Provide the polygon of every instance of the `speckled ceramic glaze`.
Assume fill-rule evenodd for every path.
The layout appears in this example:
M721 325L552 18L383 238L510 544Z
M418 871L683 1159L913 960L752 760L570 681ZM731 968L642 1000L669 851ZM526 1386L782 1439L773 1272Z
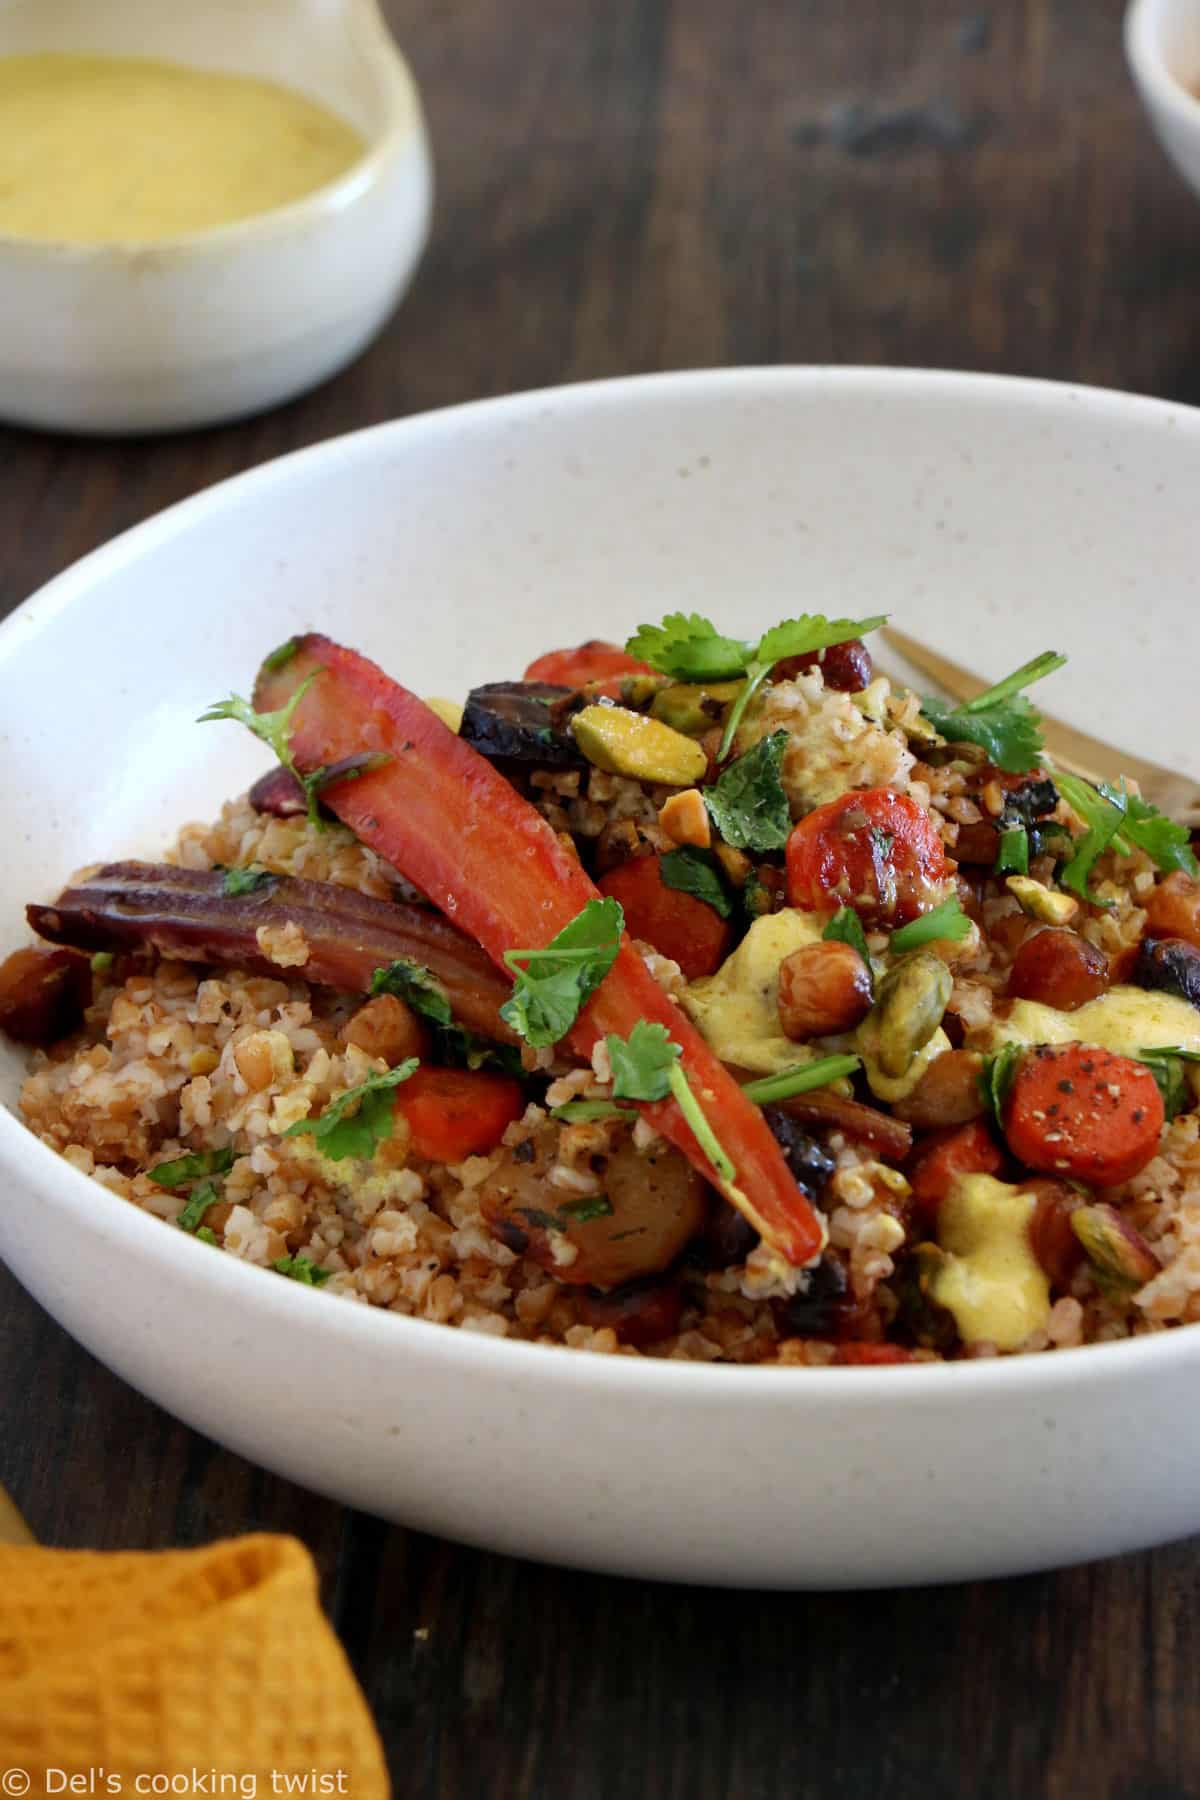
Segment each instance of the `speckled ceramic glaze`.
M261 751L235 731L193 724L204 703L248 682L264 650L308 624L348 639L427 693L519 672L533 652L694 606L749 634L797 610L886 611L992 678L1050 644L1073 655L1052 689L1054 711L1200 775L1194 704L1196 572L1200 565L1200 414L1115 394L923 373L774 370L661 377L528 395L405 421L314 449L212 490L114 542L35 596L0 633L4 857L0 872L0 941L23 941L22 902L52 895L74 866L106 856L154 854L181 820L207 815L261 767ZM477 1336L348 1304L237 1263L145 1215L73 1171L0 1110L0 1249L18 1276L67 1329L122 1376L202 1431L304 1484L415 1527L524 1555L645 1576L747 1585L863 1586L993 1576L1109 1554L1200 1528L1200 1330L1038 1357L950 1366L785 1371L602 1358ZM6 1051L0 1093L14 1104L21 1062Z

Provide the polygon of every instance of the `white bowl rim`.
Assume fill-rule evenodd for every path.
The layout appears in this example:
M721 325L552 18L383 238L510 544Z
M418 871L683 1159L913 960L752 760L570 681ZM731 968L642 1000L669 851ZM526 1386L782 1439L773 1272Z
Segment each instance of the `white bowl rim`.
M268 1272L220 1253L200 1264L200 1246L63 1161L8 1109L0 1104L0 1158L17 1178L7 1205L21 1205L29 1190L55 1186L56 1200L73 1219L167 1280L202 1281L264 1315L383 1351L393 1344L400 1358L413 1332L424 1358L434 1358L463 1377L544 1370L543 1380L636 1398L639 1393L699 1405L734 1388L745 1405L768 1406L787 1393L792 1404L870 1408L895 1391L925 1401L978 1388L981 1396L1025 1390L1031 1403L1064 1385L1111 1380L1136 1366L1145 1375L1158 1363L1200 1357L1200 1328L1178 1327L1140 1337L1034 1354L947 1363L779 1368L598 1355L457 1328L311 1294L288 1280L263 1280ZM1200 436L1200 410L1151 397L1038 379L952 371L823 365L764 366L628 376L526 391L409 415L299 449L203 490L138 524L73 564L31 596L0 627L0 672L25 640L72 605L84 603L95 578L108 576L155 544L232 502L290 480L297 467L367 454L375 440L423 430L429 420L472 422L561 408L587 410L596 404L716 390L743 397L770 389L823 387L979 398L986 404L1076 405L1118 419L1132 415L1168 423L1187 417ZM325 1312L302 1311L320 1303Z
M344 173L288 203L205 229L152 239L124 238L93 243L68 239L39 239L0 232L0 255L44 263L96 263L218 255L254 243L267 242L310 223L343 212L377 184L383 172L423 135L423 117L417 83L403 53L385 23L376 0L347 0L347 30L366 35L368 57L386 105L386 123L367 140L365 150Z
M1130 0L1124 19L1124 39L1127 57L1139 81L1153 96L1155 103L1171 114L1182 127L1200 136L1200 97L1187 88L1169 67L1161 51L1156 28L1164 12L1163 0Z

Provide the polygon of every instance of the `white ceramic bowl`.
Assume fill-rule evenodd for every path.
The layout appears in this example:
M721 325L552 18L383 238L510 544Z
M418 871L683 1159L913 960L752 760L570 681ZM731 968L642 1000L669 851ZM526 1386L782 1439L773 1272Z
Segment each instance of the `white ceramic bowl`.
M1125 19L1125 46L1131 70L1158 139L1185 181L1200 195L1200 0L1132 0Z
M193 724L205 703L248 681L264 650L308 624L345 637L427 692L518 673L532 653L686 607L756 630L803 607L851 614L884 609L991 677L1053 642L1075 658L1053 689L1054 709L1081 725L1127 733L1132 747L1196 769L1194 591L1200 559L1200 414L1114 393L924 373L777 370L658 377L534 394L411 419L319 447L204 493L97 552L32 599L0 632L4 858L0 864L0 944L23 941L22 902L52 895L75 864L121 854L154 854L181 820L208 815L262 766L261 748L233 728ZM73 1171L0 1108L0 1253L54 1317L124 1378L202 1431L306 1485L419 1528L523 1555L648 1576L751 1585L874 1585L997 1575L1109 1554L1200 1528L1200 1329L1052 1355L950 1366L780 1371L610 1359L473 1335L334 1300L202 1247ZM0 1093L14 1103L21 1061L8 1050Z
M364 134L368 152L346 175L295 204L222 228L150 244L58 245L0 236L0 417L10 422L87 433L143 433L199 426L248 414L292 397L350 362L376 333L407 286L427 238L432 188L431 161L416 87L372 0L209 0L198 5L126 0L0 0L0 55L52 50L154 57L281 81L326 104Z

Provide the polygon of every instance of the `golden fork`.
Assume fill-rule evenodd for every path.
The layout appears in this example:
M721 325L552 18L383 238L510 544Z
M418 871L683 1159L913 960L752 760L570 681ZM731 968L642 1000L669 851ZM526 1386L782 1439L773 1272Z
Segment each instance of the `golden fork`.
M1123 779L1136 783L1142 797L1164 813L1190 827L1200 827L1200 783L1187 776L1119 750L1044 713L1039 706L1046 749L1052 762L1067 772L1115 786ZM913 667L928 676L952 698L963 702L983 692L990 684L902 632L888 626L880 629L880 636Z
M35 1539L15 1505L5 1490L0 1486L0 1544L11 1545L29 1545L34 1543Z

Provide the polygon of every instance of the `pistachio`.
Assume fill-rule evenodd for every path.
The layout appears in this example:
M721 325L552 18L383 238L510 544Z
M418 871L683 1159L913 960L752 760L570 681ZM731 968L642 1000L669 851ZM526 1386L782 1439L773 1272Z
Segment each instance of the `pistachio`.
M1121 1295L1143 1286L1158 1273L1160 1265L1155 1254L1135 1228L1113 1207L1105 1202L1078 1207L1070 1216L1071 1228L1084 1249L1098 1286L1104 1291Z
M953 989L953 979L944 962L930 951L920 949L902 958L880 983L875 1005L859 1032L864 1055L876 1062L884 1077L902 1078L939 1027Z
M705 775L708 761L700 745L660 721L620 707L599 704L586 707L572 720L576 744L591 763L609 773L648 782L677 787L690 787Z
M1065 925L1079 912L1079 901L1069 894L1052 890L1039 881L1028 876L1010 875L1004 884L1028 915L1050 925Z
M660 689L654 696L650 709L653 717L688 736L699 736L714 726L723 724L729 705L736 699L744 684L739 680L705 684L676 683Z

